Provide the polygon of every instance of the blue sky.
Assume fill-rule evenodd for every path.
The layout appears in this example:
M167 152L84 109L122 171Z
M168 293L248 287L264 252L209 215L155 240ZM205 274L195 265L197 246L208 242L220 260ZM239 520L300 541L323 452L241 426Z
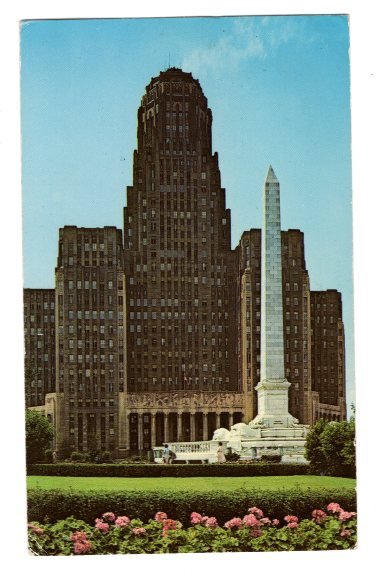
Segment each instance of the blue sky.
M232 245L236 245L243 230L261 226L261 192L268 165L272 164L281 184L282 228L300 228L305 234L306 260L313 290L335 288L342 291L346 334L348 404L354 400L352 274L352 208L350 143L349 42L347 16L315 16L81 20L24 22L21 32L21 70L23 179L24 287L53 287L59 227L69 224L84 226L122 225L125 186L132 183L132 153L136 146L137 108L149 80L171 64L192 72L200 81L213 113L213 149L218 152L223 184L227 191L227 205L232 211Z

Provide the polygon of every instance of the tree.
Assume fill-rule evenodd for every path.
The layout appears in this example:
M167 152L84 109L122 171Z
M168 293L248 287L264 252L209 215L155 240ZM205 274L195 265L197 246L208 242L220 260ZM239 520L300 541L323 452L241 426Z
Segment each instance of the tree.
M307 436L306 441L305 455L306 459L310 461L310 465L313 472L319 473L324 472L326 465L326 458L321 445L321 436L327 424L323 419L317 421L312 427L309 432Z
M347 468L354 470L355 466L355 420L353 415L349 421L338 422L334 421L327 423L321 420L315 423L308 435L306 445L306 456L310 463L311 468L314 472L335 475L345 472Z
M52 425L45 416L36 411L27 409L26 412L26 448L27 464L30 464L44 461L45 455L45 450L49 448L54 435L54 429Z

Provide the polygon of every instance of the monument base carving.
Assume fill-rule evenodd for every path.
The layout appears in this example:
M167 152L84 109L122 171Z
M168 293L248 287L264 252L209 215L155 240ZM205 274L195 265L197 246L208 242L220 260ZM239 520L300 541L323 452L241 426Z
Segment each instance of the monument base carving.
M303 463L307 463L305 456L305 448L306 438L309 428L308 426L298 424L296 419L290 417L295 421L291 426L283 427L263 427L261 418L258 421L257 426L253 425L254 420L248 425L244 423L239 423L232 426L230 430L223 428L216 430L213 435L213 441L220 440L235 453L240 455L240 460L260 460L262 456L275 455L280 456L282 462Z

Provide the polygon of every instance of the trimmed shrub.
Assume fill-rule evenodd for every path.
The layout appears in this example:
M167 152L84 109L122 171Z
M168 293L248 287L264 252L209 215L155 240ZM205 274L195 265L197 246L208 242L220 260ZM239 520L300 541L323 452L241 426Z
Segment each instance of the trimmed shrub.
M233 463L229 462L222 464L190 464L186 465L180 464L167 465L163 464L122 464L64 463L33 465L28 468L28 475L49 476L117 477L220 477L269 476L307 475L309 469L307 464L251 463Z
M238 514L238 510L245 510L253 506L259 506L267 516L282 519L285 514L295 514L302 519L311 517L312 510L324 508L330 501L336 501L346 510L356 510L356 496L355 489L342 489L302 490L298 489L275 491L265 491L254 489L247 489L230 493L219 491L206 492L200 491L170 492L126 491L109 491L69 492L57 490L48 490L32 489L28 490L28 521L53 521L73 516L80 520L91 522L106 510L113 510L119 515L127 515L145 521L152 517L155 510L161 510L167 513L169 517L176 518L183 523L188 523L190 514L197 509L204 515L213 516L221 523Z
M99 462L102 463L110 463L112 460L112 456L110 452L108 451L103 451L99 456Z
M226 453L225 456L227 462L238 462L240 458L240 456L238 453L232 452L228 452L230 453Z
M70 457L73 462L89 462L90 458L90 454L85 452L79 452L75 451L71 453L71 457Z
M273 454L274 455L262 455L261 460L262 462L271 463L276 463L280 462L281 458L281 456L276 454L277 455Z

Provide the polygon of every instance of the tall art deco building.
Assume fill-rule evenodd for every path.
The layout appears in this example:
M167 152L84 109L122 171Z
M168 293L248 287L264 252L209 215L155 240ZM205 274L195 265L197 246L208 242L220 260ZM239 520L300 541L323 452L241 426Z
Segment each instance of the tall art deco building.
M235 405L225 405L225 392L238 392L236 344L235 300L235 253L231 250L230 213L225 204L225 190L221 187L217 153L212 155L212 115L199 83L192 76L177 69L168 69L148 85L138 112L138 149L134 152L133 185L127 189L127 206L124 212L125 266L127 277L128 332L127 337L129 407L151 398L144 393L153 393L151 406L155 411L159 402L169 408L171 412L152 414L152 434L156 426L162 439L193 438L232 420ZM131 428L135 429L141 411L132 414ZM226 406L229 410L223 423L220 414ZM235 399L227 395L228 402ZM165 417L166 426L160 421Z
M260 358L260 290L261 232L254 229L244 233L237 248L231 249L231 218L221 181L217 153L212 152L212 114L198 81L180 69L171 68L150 81L138 111L137 149L133 158L133 185L128 187L123 233L114 227L90 229L65 226L60 232L55 294L55 369L50 372L55 380L44 384L47 393L44 407L39 395L29 393L29 403L49 416L56 426L56 447L61 451L100 449L122 456L144 450L168 441L208 440L215 429L253 418L257 409L255 387L259 381ZM332 332L328 329L327 344L338 354L324 354L324 326L320 331L312 309L308 273L305 266L303 234L296 229L282 233L285 352L285 367L290 383L290 412L303 423L311 423L316 417L345 418L344 339L341 314L341 295L333 291L326 322L338 327L333 344L329 339ZM33 355L34 372L38 370L30 331L35 317L28 306L26 321L26 366L31 366L28 357ZM316 364L317 380L313 382L311 362ZM321 293L315 293L316 304L322 300Z

